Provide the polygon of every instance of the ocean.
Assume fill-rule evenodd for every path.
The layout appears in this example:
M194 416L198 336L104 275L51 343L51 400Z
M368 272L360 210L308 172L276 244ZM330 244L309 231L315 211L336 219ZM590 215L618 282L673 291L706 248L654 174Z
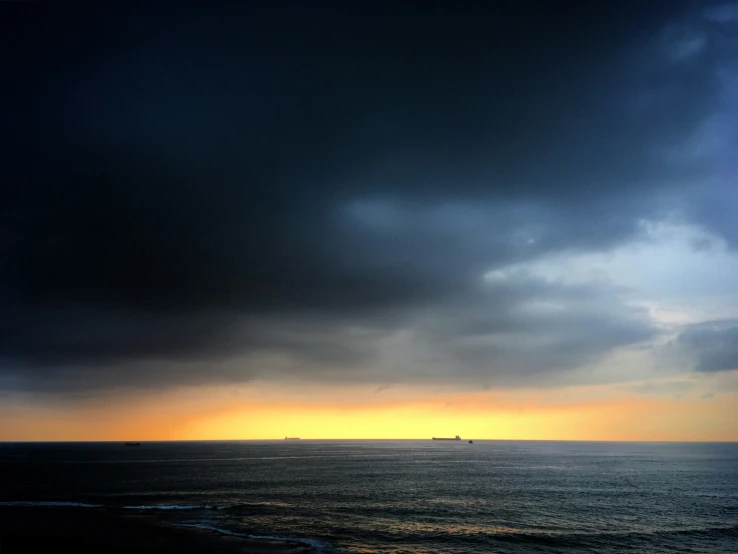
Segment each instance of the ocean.
M411 554L483 552L505 554L552 552L571 553L738 553L738 443L633 443L506 441L323 441L143 442L139 447L126 447L121 443L0 443L0 506L71 506L83 511L94 505L155 512L167 523L202 527L239 535L281 537L309 545L318 552Z

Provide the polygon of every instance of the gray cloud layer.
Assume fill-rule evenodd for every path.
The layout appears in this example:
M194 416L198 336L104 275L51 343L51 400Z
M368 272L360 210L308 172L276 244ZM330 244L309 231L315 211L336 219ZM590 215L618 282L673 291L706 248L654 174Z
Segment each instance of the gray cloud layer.
M709 177L713 160L689 148L722 91L716 70L725 66L729 50L724 35L733 23L702 18L694 4L669 1L649 4L544 2L535 10L509 2L492 11L446 9L435 11L318 7L300 11L224 6L172 13L103 7L92 21L15 6L5 19L7 48L33 27L41 36L8 68L14 84L5 94L13 109L3 147L10 155L0 228L0 370L17 387L61 391L132 385L232 381L284 370L304 379L414 379L430 359L439 379L493 378L509 382L580 367L615 348L644 341L655 334L646 316L622 303L617 290L565 287L519 275L503 283L483 280L484 273L555 251L605 249L636 236L641 220L665 217L685 207L694 179ZM393 364L377 369L385 343L402 334L413 337ZM702 221L716 219L706 203L684 214ZM725 217L716 228L729 235Z
M698 371L705 372L714 372L738 369L738 320L722 320L702 323L687 326L680 334L678 338L678 345L684 347L696 360L695 366Z

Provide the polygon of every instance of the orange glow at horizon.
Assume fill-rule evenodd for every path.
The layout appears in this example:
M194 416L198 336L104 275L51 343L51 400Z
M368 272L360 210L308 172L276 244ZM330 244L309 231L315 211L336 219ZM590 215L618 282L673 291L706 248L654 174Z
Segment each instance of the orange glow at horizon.
M36 408L24 405L11 409L0 409L0 440L191 440L280 439L287 435L310 439L426 439L432 436L452 436L458 434L467 439L494 439L684 441L738 441L738 422L735 416L738 394L723 394L709 400L653 398L630 393L606 398L583 399L555 403L542 401L542 392L519 395L504 393L472 393L355 404L332 402L313 403L304 401L261 401L229 397L202 402L198 395L143 399L131 404Z

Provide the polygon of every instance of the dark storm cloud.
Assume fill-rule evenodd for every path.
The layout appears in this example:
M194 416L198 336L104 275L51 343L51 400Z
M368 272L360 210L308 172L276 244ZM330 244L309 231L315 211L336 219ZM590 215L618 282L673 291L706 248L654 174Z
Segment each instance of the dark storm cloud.
M467 298L476 295L484 272L552 251L607 248L637 234L639 221L669 213L674 190L706 170L701 160L680 149L699 128L716 93L715 64L724 62L724 47L715 49L695 4L670 1L649 3L505 2L473 10L442 3L404 8L283 5L273 8L220 5L168 12L156 7L114 7L79 15L42 5L5 6L3 49L15 53L7 68L6 105L12 107L2 145L7 159L0 229L0 351L6 371L34 388L73 389L136 383L190 383L242 379L281 368L304 377L375 378L369 367L382 341L405 329L420 336L434 333L455 344L446 351L447 372L538 373L581 365L613 348L645 339L652 331L638 313L628 311L611 291L601 291L593 304L569 301L563 315L517 313L537 292L527 281L518 284L515 295L491 287L486 293L489 313L474 316ZM542 344L528 351L498 337L528 332ZM465 341L477 324L499 338L471 347ZM237 358L244 363L207 370L195 363ZM453 308L428 328L426 314ZM554 300L567 291L547 290Z
M695 370L702 372L713 372L726 371L738 369L738 320L720 320L691 325L686 327L680 334L678 338L678 345L683 347L695 359Z
M3 371L22 387L45 392L73 384L77 392L130 386L159 387L174 383L191 385L235 382L265 375L335 382L427 383L453 380L456 384L537 385L572 383L567 372L595 362L611 350L644 342L656 334L645 312L622 304L615 291L600 287L563 285L518 271L488 279L422 306L401 305L404 313L389 317L387 312L321 313L310 311L271 314L142 314L137 311L119 312L72 309L42 311L31 332L25 324L4 332L10 338L3 350L17 361Z
M735 3L721 3L705 13L709 25L711 50L714 57L720 61L716 66L715 78L720 84L721 94L714 99L713 113L703 125L703 132L712 136L705 150L714 169L712 179L699 182L688 202L690 216L726 240L734 250L738 245L738 220L734 215L738 209L738 183L736 177L738 170L735 153L738 148L738 127L734 124L738 116L738 25L738 10Z

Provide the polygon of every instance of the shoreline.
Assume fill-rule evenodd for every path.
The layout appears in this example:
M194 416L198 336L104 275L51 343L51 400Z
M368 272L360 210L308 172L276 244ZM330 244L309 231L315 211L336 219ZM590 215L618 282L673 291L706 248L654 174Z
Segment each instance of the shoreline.
M38 552L69 551L78 554L101 554L105 553L124 554L201 554L205 552L212 554L304 554L317 552L310 546L286 539L251 538L200 527L179 525L165 522L155 514L101 507L76 507L0 506L0 552L7 554Z

